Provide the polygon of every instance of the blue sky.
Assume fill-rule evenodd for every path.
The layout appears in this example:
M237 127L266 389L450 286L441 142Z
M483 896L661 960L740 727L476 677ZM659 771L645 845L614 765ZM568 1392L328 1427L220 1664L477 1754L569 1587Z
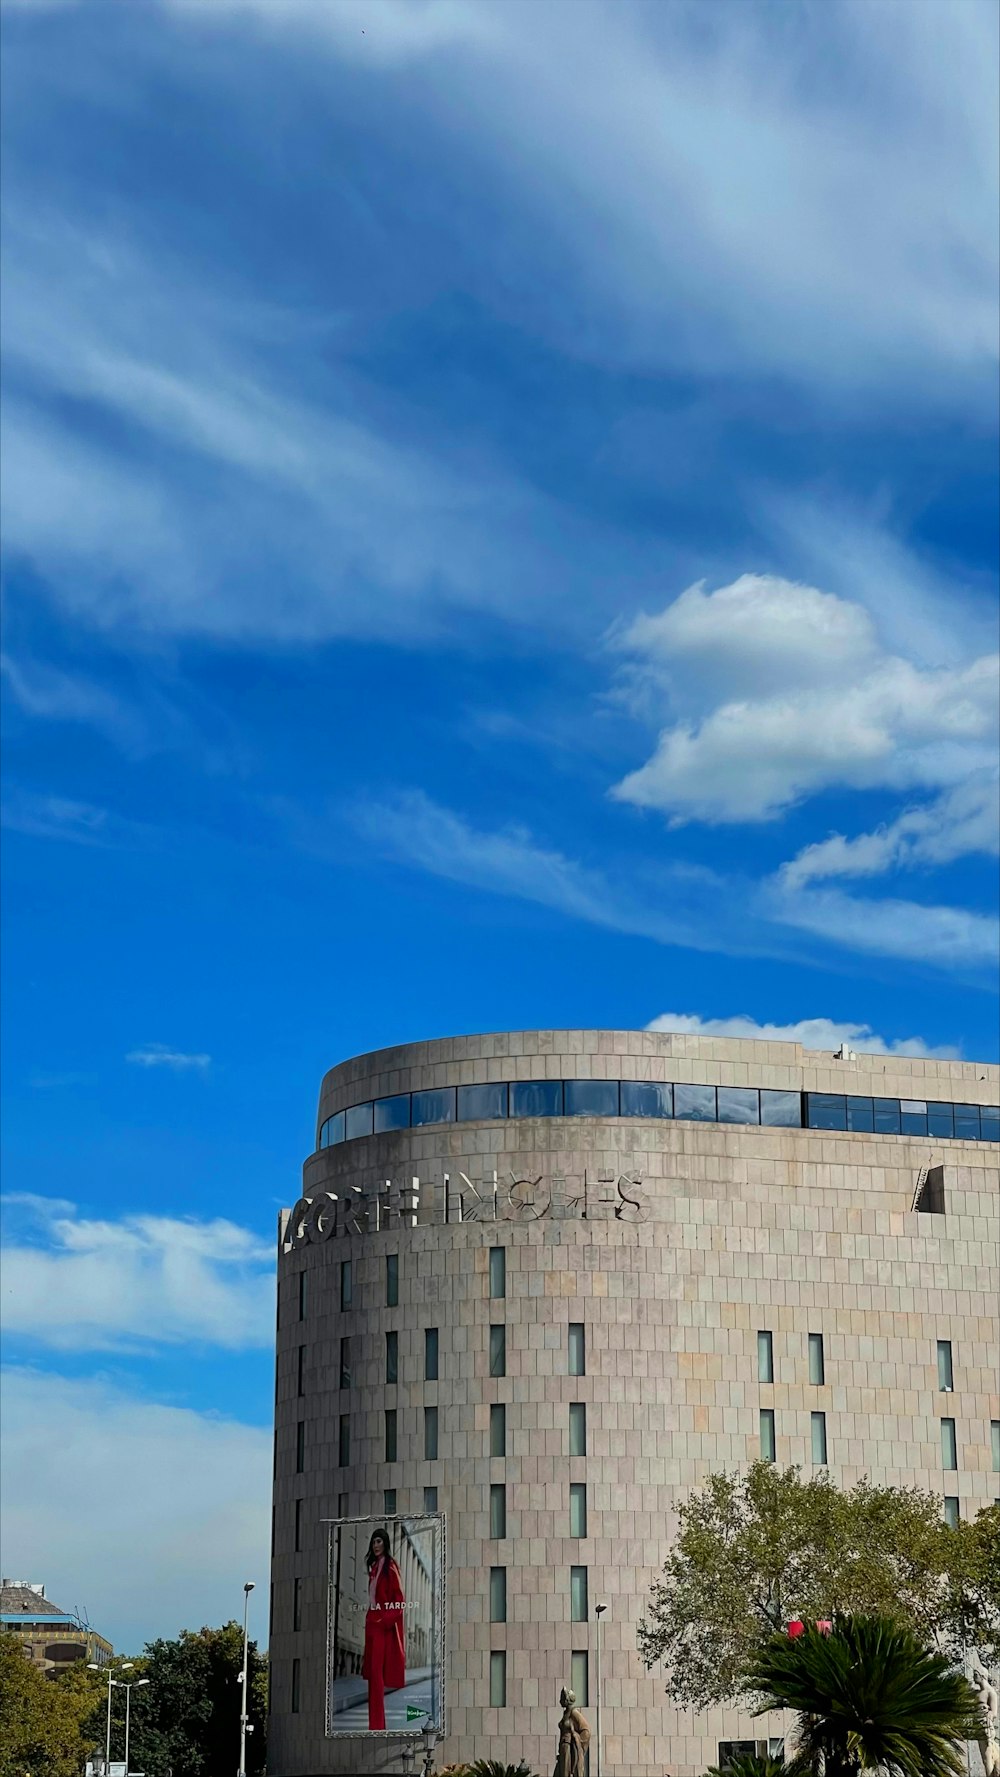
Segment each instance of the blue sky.
M320 1074L346 1055L395 1040L510 1026L776 1027L789 1036L995 1059L997 786L996 11L990 4L632 4L627 0L158 0L126 6L14 0L4 22L5 643L7 1546L4 1560L127 1643L238 1611L244 1577L267 1577L272 1231L311 1145ZM60 1526L67 1456L94 1484L74 1523Z

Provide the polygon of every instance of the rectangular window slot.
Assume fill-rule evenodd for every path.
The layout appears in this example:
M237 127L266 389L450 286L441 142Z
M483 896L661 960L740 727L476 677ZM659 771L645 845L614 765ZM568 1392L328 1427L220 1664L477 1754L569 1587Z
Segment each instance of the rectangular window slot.
M587 1414L586 1403L576 1402L569 1405L569 1452L570 1456L587 1457Z
M491 1299L504 1299L506 1294L506 1279L505 1248L501 1246L495 1246L490 1249L489 1256L489 1293Z
M772 1462L776 1461L775 1415L773 1409L761 1409L759 1418L760 1455L763 1460Z
M765 1384L774 1384L773 1337L771 1331L757 1331L757 1354L758 1382Z
M951 1342L946 1340L938 1340L937 1345L937 1356L938 1384L939 1390L946 1392L953 1392L954 1385L952 1347Z
M493 1324L490 1328L489 1357L490 1377L502 1377L506 1375L506 1330L504 1325Z
M813 1465L823 1467L827 1466L827 1445L826 1416L824 1412L811 1412L811 1457Z
M439 1409L435 1406L424 1408L424 1458L431 1461L437 1460L439 1451Z
M437 1327L425 1328L425 1346L424 1377L425 1381L439 1381L439 1331Z
M588 1596L588 1567L573 1565L570 1571L571 1620L575 1622L585 1622L589 1619Z
M507 1537L506 1486L502 1484L490 1484L490 1539L501 1540Z
M506 1652L495 1650L490 1653L489 1678L489 1696L490 1708L506 1708L507 1687L506 1674Z
M506 1456L506 1406L501 1403L493 1403L490 1408L490 1458L501 1458Z
M496 1566L490 1568L489 1595L490 1614L489 1621L496 1623L506 1622L507 1618L507 1573L505 1567Z
M822 1334L810 1333L808 1337L808 1348L809 1382L814 1385L823 1385L825 1381L825 1367L824 1344Z

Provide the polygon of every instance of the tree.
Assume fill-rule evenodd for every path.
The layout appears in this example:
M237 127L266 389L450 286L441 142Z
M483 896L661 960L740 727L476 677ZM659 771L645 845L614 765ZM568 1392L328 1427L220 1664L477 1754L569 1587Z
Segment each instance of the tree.
M135 1676L147 1678L149 1683L131 1693L130 1765L152 1777L215 1777L218 1772L235 1771L238 1762L240 1702L239 1674L242 1668L242 1625L232 1621L222 1627L183 1632L174 1640L161 1639L148 1643L135 1668ZM255 1777L264 1771L266 1722L266 1661L252 1641L249 1645L248 1720L253 1731L247 1735L247 1773Z
M91 1743L81 1729L81 1710L77 1699L41 1673L29 1659L18 1637L10 1633L0 1633L0 1777L78 1777Z
M825 1474L802 1480L799 1470L757 1461L745 1475L717 1474L679 1507L679 1529L661 1576L653 1584L637 1642L646 1667L664 1664L667 1694L683 1706L704 1708L751 1691L750 1671L768 1638L793 1618L811 1621L840 1614L885 1614L912 1625L920 1635L954 1653L972 1644L988 1659L1000 1644L1000 1581L1000 1512L995 1507L955 1530L943 1522L940 1499L918 1490L873 1487L866 1480L847 1492L838 1489Z
M879 1770L893 1777L960 1777L966 1766L960 1743L974 1733L977 1714L976 1696L963 1673L955 1669L947 1655L927 1648L911 1630L886 1617L858 1616L838 1619L827 1634L810 1625L796 1639L780 1633L770 1638L751 1671L751 1686L762 1698L756 1713L785 1708L798 1712L798 1749L824 1777L856 1777L859 1772Z

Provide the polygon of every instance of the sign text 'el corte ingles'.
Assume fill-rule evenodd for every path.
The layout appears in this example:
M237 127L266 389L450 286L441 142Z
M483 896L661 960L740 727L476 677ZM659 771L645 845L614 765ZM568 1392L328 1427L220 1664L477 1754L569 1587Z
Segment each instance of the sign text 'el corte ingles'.
M319 1190L302 1197L280 1227L281 1248L287 1253L304 1244L320 1244L332 1238L429 1225L468 1222L527 1222L574 1219L638 1224L647 1220L648 1202L639 1170L586 1169L577 1175L562 1174L527 1176L493 1171L474 1182L466 1173L444 1174L437 1180L422 1180L415 1176L404 1182L389 1179L362 1186L342 1186L338 1192Z

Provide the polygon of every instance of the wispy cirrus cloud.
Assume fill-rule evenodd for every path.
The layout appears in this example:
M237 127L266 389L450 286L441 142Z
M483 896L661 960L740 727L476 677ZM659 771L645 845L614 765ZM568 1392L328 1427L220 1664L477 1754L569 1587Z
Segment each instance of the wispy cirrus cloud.
M71 1204L19 1192L5 1200L6 1215L4 1323L7 1337L55 1350L141 1350L190 1343L236 1351L268 1347L273 1337L273 1247L251 1231L222 1218L201 1221L148 1214L96 1219L84 1216Z
M145 1068L165 1068L172 1071L182 1072L191 1070L206 1071L211 1065L212 1057L209 1053L181 1051L159 1043L150 1043L130 1051L125 1058L128 1063Z
M841 891L794 887L770 877L758 881L682 865L629 870L626 888L595 868L546 847L522 826L491 831L479 828L419 792L407 792L390 799L355 806L350 819L378 853L429 873L494 894L525 900L605 928L648 937L655 942L729 954L801 955L802 934L809 935L811 956L838 949L914 963L992 980L998 941L997 921L965 909L900 900L855 899Z
M805 848L782 868L781 879L792 888L811 881L879 876L892 870L940 865L974 854L994 856L1000 851L1000 781L995 770L978 773L922 806L910 807L893 820L872 831L850 838L838 833Z
M932 1047L920 1036L887 1039L872 1030L870 1025L820 1017L807 1018L784 1024L760 1022L745 1014L720 1018L705 1018L695 1014L664 1012L646 1025L647 1030L689 1035L797 1043L808 1049L833 1051L845 1045L860 1053L896 1055L920 1058L957 1059L960 1051L948 1046Z

